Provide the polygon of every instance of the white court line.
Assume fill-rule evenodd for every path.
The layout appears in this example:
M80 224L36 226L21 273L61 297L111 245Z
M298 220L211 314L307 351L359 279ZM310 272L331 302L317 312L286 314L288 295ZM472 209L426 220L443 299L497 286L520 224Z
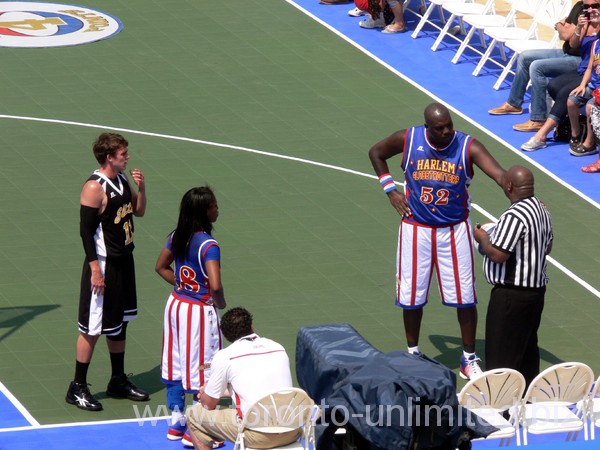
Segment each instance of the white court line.
M78 126L83 127L103 129L141 135L145 136L156 137L173 140L196 143L242 151L294 161L331 169L366 177L377 179L375 175L366 174L353 170L301 158L278 154L249 148L226 144L165 134L142 131L124 128L69 121L50 119L21 116L17 116L0 114L0 118L13 119L38 122L53 123Z
M41 425L36 422L36 425L0 429L0 433L7 432L34 430L59 428L85 426L109 425L113 424L130 423L134 422L139 424L139 426L144 426L144 422L157 422L160 420L166 420L171 418L171 416L159 416L155 417L107 420L88 422L81 422L65 423ZM159 424L153 424L150 426L155 426Z
M0 390L7 398L13 405L24 417L31 425L32 427L36 427L40 426L39 422L35 419L19 401L5 386L1 381L0 383Z
M336 29L291 0L285 0L290 4L346 41L377 62L413 86L447 107L468 122L502 144L514 153L524 159L560 184L600 210L600 204L584 194L508 143L429 91L425 89L382 60L377 57ZM294 161L339 171L373 179L378 179L375 175L365 173L341 167L310 160L238 146L165 134L148 132L124 128L99 125L70 121L0 114L0 118L60 124L99 129L103 129L153 137L208 145ZM0 433L4 432L37 429L95 425L160 420L168 417L147 418L59 424L40 425L37 421L0 381L0 389L4 394L32 425L30 426L0 429ZM600 299L600 292L549 255L548 261L572 279ZM473 202L472 207L490 220L497 220L494 216Z
M22 120L38 122L51 123L109 130L173 140L195 143L236 150L298 162L339 171L373 179L379 179L374 175L365 173L337 166L285 155L239 146L219 143L203 140L172 135L148 132L124 128L62 120L8 115L0 114L0 118ZM576 275L570 270L551 257L548 257L548 261L572 279L590 292L598 298L600 298L600 292L588 283ZM488 211L473 203L472 207L491 220L497 220Z
M598 209L600 209L600 204L574 187L567 183L562 179L539 163L532 159L523 152L517 149L500 137L478 123L471 118L438 97L434 94L403 74L383 60L376 56L341 32L309 11L297 4L292 0L284 0L326 28L393 73L417 89L431 97L436 101L443 104L455 113L490 137L502 144L515 154L522 158L560 184Z

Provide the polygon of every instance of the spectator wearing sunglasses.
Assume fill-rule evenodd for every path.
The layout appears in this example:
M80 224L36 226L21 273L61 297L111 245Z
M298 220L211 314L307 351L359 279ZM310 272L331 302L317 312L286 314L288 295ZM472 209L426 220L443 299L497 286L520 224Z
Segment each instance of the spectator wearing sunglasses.
M600 3L596 0L585 0L583 13L578 16L576 27L569 41L571 47L579 46L582 56L582 60L576 71L567 72L553 79L548 85L548 93L554 99L554 103L545 122L532 138L522 145L521 149L525 151L535 151L546 147L546 136L554 129L558 123L567 113L567 101L573 90L580 85L589 62L592 46L597 39L597 35L600 30ZM575 124L571 121L571 128L570 151L577 149L582 140L582 134L579 123Z

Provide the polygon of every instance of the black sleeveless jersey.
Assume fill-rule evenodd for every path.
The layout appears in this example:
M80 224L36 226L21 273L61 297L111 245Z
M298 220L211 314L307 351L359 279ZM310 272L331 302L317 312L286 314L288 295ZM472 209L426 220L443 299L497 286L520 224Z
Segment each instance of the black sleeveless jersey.
M110 179L97 170L88 180L93 180L99 182L107 196L107 204L105 210L100 215L100 223L94 235L97 254L102 256L115 257L123 256L131 253L134 248L133 240L134 236L133 213L132 195L130 186L126 177L123 173L119 173L115 179Z

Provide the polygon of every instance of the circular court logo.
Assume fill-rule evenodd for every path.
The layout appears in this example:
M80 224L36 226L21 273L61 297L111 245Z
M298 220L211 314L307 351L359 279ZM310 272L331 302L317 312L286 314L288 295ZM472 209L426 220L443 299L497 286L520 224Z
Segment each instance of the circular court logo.
M24 48L69 46L83 44L108 38L118 33L122 28L122 24L118 19L100 11L78 6L52 3L18 2L0 2L0 47L19 47Z

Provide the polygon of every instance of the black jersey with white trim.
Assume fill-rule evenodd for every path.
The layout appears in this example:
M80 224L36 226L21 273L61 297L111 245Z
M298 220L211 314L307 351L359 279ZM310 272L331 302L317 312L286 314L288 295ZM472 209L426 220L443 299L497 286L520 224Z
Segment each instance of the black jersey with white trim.
M134 250L133 238L134 234L132 194L128 180L123 173L119 173L115 179L111 179L96 170L88 180L97 181L102 187L107 197L107 204L105 209L100 215L100 223L94 236L97 254L102 256L117 257L129 254Z

